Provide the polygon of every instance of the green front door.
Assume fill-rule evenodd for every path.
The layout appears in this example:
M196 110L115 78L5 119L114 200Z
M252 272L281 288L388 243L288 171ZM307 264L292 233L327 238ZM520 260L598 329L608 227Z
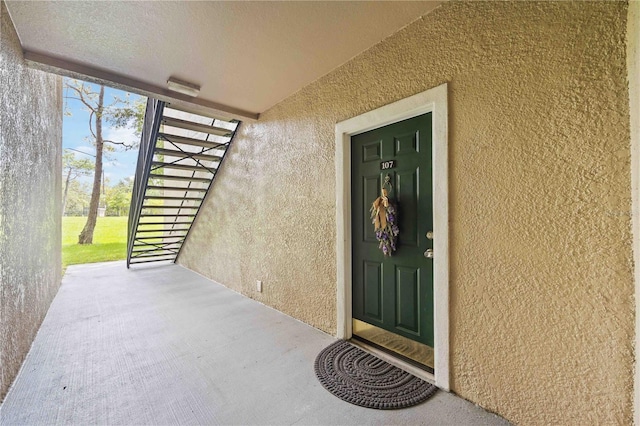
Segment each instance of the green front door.
M432 234L426 235L433 230L432 175L432 115L429 113L352 137L352 198L353 318L433 348L433 259L426 257L425 252L433 247ZM392 256L384 256L378 245L369 210L375 199L380 196L381 186L388 175L392 186L389 197L397 207L399 232L397 249Z

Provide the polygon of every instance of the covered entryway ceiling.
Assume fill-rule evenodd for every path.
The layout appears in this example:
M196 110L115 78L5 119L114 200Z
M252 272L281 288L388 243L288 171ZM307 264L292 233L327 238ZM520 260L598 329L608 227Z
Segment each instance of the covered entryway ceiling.
M200 85L202 90L195 103L228 111L243 118L254 117L436 7L440 2L125 2L43 2L7 1L7 6L20 38L27 60L56 68L115 82L141 93L167 95L166 82L170 75Z

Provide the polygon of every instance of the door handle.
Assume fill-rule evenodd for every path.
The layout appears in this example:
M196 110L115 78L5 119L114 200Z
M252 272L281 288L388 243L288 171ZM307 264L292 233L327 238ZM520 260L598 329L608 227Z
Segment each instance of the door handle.
M427 249L424 253L424 257L430 259L434 258L434 254L433 249ZM434 235L433 231L428 231L426 234L426 238L429 240L433 240L434 236Z

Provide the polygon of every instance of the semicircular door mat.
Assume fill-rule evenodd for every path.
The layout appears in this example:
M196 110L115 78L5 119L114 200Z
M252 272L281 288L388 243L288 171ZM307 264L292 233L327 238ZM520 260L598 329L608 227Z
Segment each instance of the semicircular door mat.
M343 340L339 340L321 351L315 359L315 372L322 386L334 395L350 403L368 408L385 409L395 409L404 408L419 404L434 395L437 390L436 386L414 376L368 353L348 342Z

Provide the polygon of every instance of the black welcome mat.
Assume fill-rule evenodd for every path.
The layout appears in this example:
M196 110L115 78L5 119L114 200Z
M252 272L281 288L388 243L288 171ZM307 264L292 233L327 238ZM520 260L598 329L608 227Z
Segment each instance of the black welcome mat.
M437 390L436 386L414 376L366 352L346 341L340 340L325 348L317 357L315 361L315 371L321 385L334 395L350 403L368 408L385 409L396 409L408 407L421 403L433 395Z

